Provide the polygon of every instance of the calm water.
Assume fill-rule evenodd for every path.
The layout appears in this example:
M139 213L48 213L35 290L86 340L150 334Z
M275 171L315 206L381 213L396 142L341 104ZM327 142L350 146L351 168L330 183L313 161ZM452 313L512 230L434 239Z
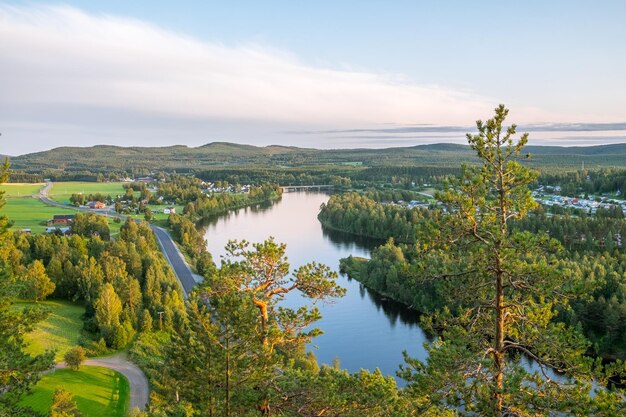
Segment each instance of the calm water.
M339 358L342 367L352 372L362 368L372 370L379 368L384 374L393 375L403 361L401 351L406 350L412 356L423 360L427 355L422 345L428 340L419 326L417 315L398 304L380 297L364 288L356 281L340 276L339 283L347 289L347 294L333 303L319 305L323 318L317 324L325 333L315 339L311 347L320 363L331 364L334 358ZM312 260L323 263L337 271L339 267L339 259L349 255L369 257L369 251L377 243L358 240L335 233L325 232L317 219L320 205L328 200L329 195L321 193L298 192L284 194L281 201L268 207L242 209L209 222L206 231L207 246L217 264L224 253L224 245L231 239L245 239L251 242L260 242L272 235L277 241L287 243L287 254L292 270ZM293 296L284 301L294 307L304 300Z

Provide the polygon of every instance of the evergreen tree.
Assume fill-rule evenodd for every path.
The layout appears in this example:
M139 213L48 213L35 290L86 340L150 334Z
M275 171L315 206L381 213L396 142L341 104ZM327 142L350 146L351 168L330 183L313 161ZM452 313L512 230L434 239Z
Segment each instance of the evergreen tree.
M499 106L493 119L477 122L478 134L468 136L468 142L483 163L477 168L464 167L460 178L449 183L437 196L448 212L438 237L421 237L420 272L422 281L439 281L459 308L457 312L444 309L426 324L441 331L441 338L428 348L429 356L426 365L410 358L401 373L409 382L409 390L429 397L429 403L446 405L468 415L504 416L541 415L568 413L580 415L601 415L612 407L623 407L619 397L603 391L590 399L591 362L583 357L589 345L579 332L554 320L560 306L566 307L574 283L558 258L559 244L542 233L534 234L509 230L511 221L524 218L536 205L527 186L536 178L536 174L516 162L528 138L527 133L515 140L516 125L506 128L502 125L509 111L503 106ZM538 366L538 371L527 370L519 360L524 356L532 358ZM551 377L551 369L563 373L563 378Z

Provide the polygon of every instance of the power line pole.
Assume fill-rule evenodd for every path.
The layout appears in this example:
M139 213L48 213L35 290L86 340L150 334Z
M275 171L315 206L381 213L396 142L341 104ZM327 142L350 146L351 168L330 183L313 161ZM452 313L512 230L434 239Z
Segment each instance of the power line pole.
M161 332L163 329L163 317L164 311L160 311L156 314L159 314L159 328Z

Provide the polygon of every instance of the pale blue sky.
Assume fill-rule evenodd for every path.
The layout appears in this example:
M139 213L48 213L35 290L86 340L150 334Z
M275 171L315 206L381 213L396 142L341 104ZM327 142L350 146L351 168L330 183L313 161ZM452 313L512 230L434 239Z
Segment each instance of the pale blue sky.
M120 36L137 36L136 49L148 44L147 57L157 57L148 71L164 71L154 79L168 81L169 95L181 96L176 111L133 103L130 109L125 105L133 91L149 96L149 88L136 89L137 79L114 84L134 87L115 97L95 91L86 97L69 98L50 109L53 94L28 93L22 108L0 118L2 132L10 130L22 139L37 138L31 148L52 148L64 136L71 145L84 136L83 144L104 142L142 144L149 138L156 145L172 141L193 146L215 139L257 144L281 143L305 146L344 147L358 145L333 136L292 135L283 132L370 128L390 123L403 126L423 123L470 126L473 119L489 117L484 111L503 101L519 123L625 122L626 110L626 1L430 1L180 1L174 2L106 0L55 3L34 1L5 1L0 26L11 34L38 31L30 44L22 42L0 46L5 58L50 38L46 31L59 31L54 22L67 27L68 47L60 40L40 50L33 49L30 64L16 63L20 74L43 53L47 66L58 68L54 56L77 60L77 66L91 72L81 48L120 29ZM234 77L217 86L213 75L210 86L186 69L194 63L194 47L172 47L162 54L151 35L141 35L145 24L149 31L159 28L165 38L183 36L217 49L207 53L199 68L215 70L214 62L232 60L232 65L215 71L233 73L233 68L262 67L269 73L280 75L253 83L254 73L244 74L241 86ZM122 74L124 66L118 63L129 54L107 54L120 46L113 42L110 46L96 42L103 52L101 60ZM394 141L364 141L362 146L409 145L437 140L398 136ZM536 135L536 142L566 143L570 135ZM289 95L301 95L311 106L302 109L282 100ZM612 142L626 133L612 131L603 141L595 131L591 143ZM375 102L373 108L356 108L353 115L344 108L365 101ZM158 115L163 126L157 134L146 120ZM107 122L98 130L98 118L87 114L93 105ZM335 111L332 106L347 91L354 96ZM178 112L182 104L218 110ZM100 27L100 32L85 35L81 25ZM0 98L0 108L15 108L9 97ZM256 95L230 104L230 97L245 97L244 88ZM284 67L284 77L298 79L279 90ZM199 90L191 84L179 85L174 80L192 80L197 78ZM325 108L324 96L332 105L328 115L314 107ZM90 92L93 79L75 88ZM331 84L334 89L310 96L307 89L318 92ZM65 5L63 13L43 7ZM170 61L180 59L181 67L169 68ZM295 114L287 118L277 115L292 109ZM81 18L67 17L67 10L81 14ZM24 142L12 152L28 151ZM127 111L138 112L138 118L128 117ZM414 113L397 110L414 106ZM219 96L219 104L205 100ZM406 84L415 90L404 94ZM184 118L194 119L183 128ZM35 70L29 77L42 78ZM70 45L78 39L85 45Z

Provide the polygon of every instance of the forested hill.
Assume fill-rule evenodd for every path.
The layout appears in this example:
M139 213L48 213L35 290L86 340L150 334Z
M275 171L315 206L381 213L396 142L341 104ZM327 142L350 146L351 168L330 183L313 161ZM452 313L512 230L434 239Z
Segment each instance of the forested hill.
M166 147L123 147L102 145L90 147L61 147L47 151L11 157L12 168L32 172L42 172L46 170L57 170L103 172L113 170L129 170L134 169L191 171L211 167L241 167L245 166L294 167L333 164L375 166L457 166L462 162L475 162L475 155L468 146L456 144L437 144L379 149L310 149L276 145L261 147L221 142L214 142L198 147L189 147L181 145ZM532 155L527 164L538 167L557 167L575 169L584 162L586 168L626 166L626 143L586 147L529 146L524 150Z

